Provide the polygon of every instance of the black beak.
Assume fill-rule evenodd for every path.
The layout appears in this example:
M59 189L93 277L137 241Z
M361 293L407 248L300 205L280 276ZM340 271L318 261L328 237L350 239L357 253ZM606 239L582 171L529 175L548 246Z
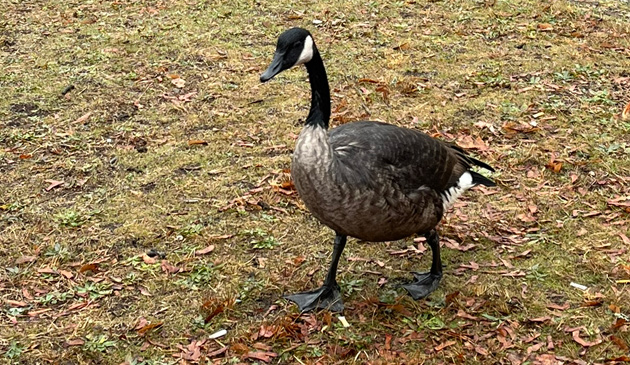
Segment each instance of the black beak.
M260 82L265 82L269 80L279 73L283 70L282 68L283 54L276 52L273 59L271 63L267 69L260 77Z

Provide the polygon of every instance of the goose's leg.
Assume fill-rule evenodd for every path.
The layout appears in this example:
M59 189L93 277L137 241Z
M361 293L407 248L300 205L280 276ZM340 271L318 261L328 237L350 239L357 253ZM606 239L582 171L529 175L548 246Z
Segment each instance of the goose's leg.
M432 262L431 271L422 273L415 272L413 273L415 280L414 282L404 285L403 286L416 301L427 296L432 292L436 290L442 277L442 264L440 254L439 239L437 231L433 230L426 234L425 236L432 252Z
M316 309L328 309L334 312L341 312L344 308L340 293L340 288L336 281L336 275L338 263L346 243L347 237L336 233L332 260L326 278L322 287L312 291L294 294L285 296L285 298L294 302L298 305L300 312L307 312Z

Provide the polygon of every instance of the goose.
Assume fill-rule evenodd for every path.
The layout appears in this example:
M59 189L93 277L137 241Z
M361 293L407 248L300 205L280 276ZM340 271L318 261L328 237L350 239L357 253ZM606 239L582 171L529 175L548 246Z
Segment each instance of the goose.
M463 192L476 185L495 186L493 181L472 170L473 165L494 172L491 166L467 155L461 147L438 140L419 131L376 121L361 121L344 124L329 130L329 121L331 113L330 92L324 64L310 32L301 28L290 28L279 36L272 62L260 77L261 82L266 82L283 71L299 65L305 65L310 80L311 92L310 110L295 145L291 166L292 179L300 197L311 214L335 232L332 259L323 285L317 289L284 297L297 304L301 313L323 308L335 312L342 312L344 307L336 277L338 263L349 236L365 241L378 242L398 240L416 234L424 236L432 252L432 264L429 272L413 272L414 280L401 286L416 300L426 297L437 288L442 276L439 238L436 228L444 213Z

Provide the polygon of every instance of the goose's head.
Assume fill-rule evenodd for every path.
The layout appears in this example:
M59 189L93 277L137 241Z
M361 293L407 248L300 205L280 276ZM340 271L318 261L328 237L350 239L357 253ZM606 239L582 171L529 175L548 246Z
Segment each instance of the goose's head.
M265 72L260 77L261 82L266 82L281 72L295 66L307 63L311 60L316 50L311 34L307 30L300 28L292 28L285 31L279 36L274 56L272 62Z

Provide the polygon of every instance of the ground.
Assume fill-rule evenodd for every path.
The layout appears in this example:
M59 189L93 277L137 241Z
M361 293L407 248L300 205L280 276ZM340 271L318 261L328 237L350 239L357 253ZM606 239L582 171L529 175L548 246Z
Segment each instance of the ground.
M166 364L179 363L424 363L579 364L629 361L630 271L630 120L621 113L630 100L630 7L627 1L353 1L97 1L7 0L0 15L0 177L0 357L6 363ZM491 175L499 187L472 189L457 203L440 225L445 273L440 288L427 299L414 302L399 286L415 271L430 267L430 252L420 237L386 243L350 241L340 264L339 279L346 305L347 328L338 314L326 312L302 315L282 295L316 287L322 282L331 254L333 233L308 214L290 181L290 156L308 108L310 93L304 68L286 72L264 85L258 77L271 60L277 35L293 25L310 29L326 63L332 90L333 126L363 119L379 120L424 131L443 140L456 142L498 170ZM228 334L215 340L209 337L223 328Z

